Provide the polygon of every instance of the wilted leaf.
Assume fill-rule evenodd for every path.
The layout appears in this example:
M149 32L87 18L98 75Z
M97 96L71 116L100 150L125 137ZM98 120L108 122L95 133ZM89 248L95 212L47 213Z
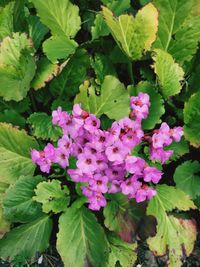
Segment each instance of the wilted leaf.
M161 256L167 253L169 256L169 266L174 267L178 267L182 266L181 259L185 256L189 256L193 249L196 238L197 231L195 221L186 219L179 219L172 215L167 214L175 209L183 211L196 208L192 201L190 200L189 196L182 191L171 186L163 185L159 185L155 188L157 189L157 194L149 201L147 211L147 215L151 215L155 217L157 221L157 234L153 237L149 237L147 240L151 251L152 250L156 256Z
M13 260L16 256L24 254L25 258L29 258L35 256L36 252L43 252L49 245L49 240L52 228L52 223L51 219L47 216L43 216L29 223L16 227L6 234L4 238L0 240L0 254L2 259L5 260L9 259L9 261Z
M114 17L111 11L107 8L103 6L102 14L114 38L119 46L124 52L127 56L133 60L139 60L142 56L143 52L150 50L152 43L155 41L158 24L158 13L154 5L150 3L141 9L137 14L135 18L131 15L122 15L117 18Z
M78 6L74 5L68 0L59 0L61 1L53 0L32 0L33 3L37 10L38 15L43 23L51 30L53 36L54 35L65 35L69 37L74 37L80 28L81 21L79 15L79 10Z
M174 180L176 184L176 186L188 194L194 199L198 196L200 195L200 176L197 174L200 173L200 163L197 161L185 161L185 162L178 166L175 171L174 176Z
M41 176L21 176L16 182L16 183L10 186L6 191L5 196L3 202L4 215L7 220L11 222L30 222L42 215L42 211L40 203L39 205L35 200L34 202L32 198L34 195L34 189L36 188L37 184L43 181L45 179Z
M47 181L45 181L38 184L36 190L35 188L35 192L36 196L33 197L34 200L42 204L42 208L43 212L48 213L51 211L55 212L53 213L58 213L62 211L65 211L69 203L70 199L68 195L69 195L69 191L67 187L65 185L63 189L61 187L61 182L58 180L54 180L46 182Z
M46 57L42 57L37 64L37 69L36 74L32 82L31 81L31 86L36 90L41 89L39 88L45 87L46 83L50 81L58 74L59 70L59 66L56 64L51 63Z
M0 79L1 81L0 94L6 101L12 100L19 101L23 99L26 95L30 87L30 83L35 73L35 64L34 59L32 55L33 50L31 42L26 36L25 34L14 33L12 38L10 37L6 37L1 44L0 49Z
M156 74L158 78L158 81L160 86L160 90L164 96L165 97L173 96L174 95L178 94L181 90L181 83L180 83L184 78L184 73L182 68L176 63L175 62L171 55L166 52L159 49L155 49L153 57L154 63L153 67Z
M185 122L184 129L184 133L187 140L194 146L199 147L200 145L200 92L197 93L192 95L188 101L188 102L185 103L184 110L184 124Z
M95 266L104 266L103 264L106 262L108 254L108 244L103 228L99 225L95 216L93 213L83 206L77 210L74 206L68 208L65 213L60 216L59 223L59 231L57 235L57 249L63 261L65 266L70 267L83 267L92 265Z
M123 117L128 116L130 111L129 106L129 96L127 91L122 83L118 79L113 76L105 76L105 78L100 91L98 95L94 86L92 85L88 88L87 86L83 86L80 88L80 92L75 99L75 103L81 103L83 108L87 111L99 117L103 114L107 115L111 119L115 119L117 120Z
M62 132L61 128L59 126L55 125L52 124L52 118L45 113L41 112L37 112L37 113L30 114L32 115L27 120L29 124L31 124L33 131L33 135L39 138L41 138L45 140L47 140L49 139L53 141L57 141L59 136L61 136Z

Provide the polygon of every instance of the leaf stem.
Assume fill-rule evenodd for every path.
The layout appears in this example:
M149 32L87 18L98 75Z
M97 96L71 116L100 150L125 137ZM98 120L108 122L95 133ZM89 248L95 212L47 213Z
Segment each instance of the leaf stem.
M131 80L131 84L134 85L134 79L133 75L132 62L130 61L128 61L128 69L130 80Z

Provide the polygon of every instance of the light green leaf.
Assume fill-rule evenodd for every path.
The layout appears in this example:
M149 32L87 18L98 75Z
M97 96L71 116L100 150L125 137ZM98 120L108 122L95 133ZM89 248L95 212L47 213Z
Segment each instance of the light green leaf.
M55 212L53 213L58 213L62 211L65 211L69 203L70 199L68 195L69 195L69 191L67 187L65 185L63 189L61 187L61 182L58 180L54 180L50 181L46 182L42 182L38 184L36 190L35 188L35 192L36 196L33 197L34 200L42 204L42 208L43 212L48 213L51 211Z
M5 192L7 189L9 185L5 183L1 182L0 183L0 240L4 235L5 233L9 231L10 228L10 224L9 223L5 218L3 214L3 210L2 203L4 198Z
M33 135L37 137L37 138L41 138L45 140L47 140L49 139L53 141L57 141L59 137L60 135L61 137L62 132L61 128L59 126L55 125L52 124L52 118L45 113L43 112L38 112L30 115L30 116L27 120L28 123L31 124L33 131Z
M197 49L198 43L200 39L200 32L199 28L200 22L200 17L199 0L184 1L186 0L167 0L169 1L161 0L154 0L153 2L159 11L159 21L158 36L156 41L154 45L155 48L160 48L169 52L173 56L176 61L182 65L186 61L190 61L192 57L195 53Z
M116 76L116 72L114 67L112 63L105 55L101 54L96 54L94 58L94 60L92 60L91 64L94 69L95 73L97 78L96 81L98 84L102 84L104 79L106 75L111 75Z
M161 93L166 97L172 96L178 94L181 90L181 83L180 83L184 78L184 73L182 68L176 63L175 62L171 55L166 52L159 49L155 49L153 57L154 63L153 67L156 74L157 75Z
M46 1L40 0L32 0L33 3L37 10L38 15L43 23L49 28L50 28L52 35L65 35L69 37L74 37L79 30L80 29L81 21L79 14L79 10L78 6L74 5L68 0L44 0Z
M70 40L67 36L53 36L43 42L43 50L49 60L53 63L57 63L58 61L58 59L65 59L69 57L69 55L73 54L75 51L78 45L74 40Z
M130 110L129 107L129 95L123 84L114 76L106 76L100 90L98 95L94 86L92 84L90 87L84 86L80 87L80 92L75 99L75 103L81 103L83 108L87 111L99 117L103 114L107 115L111 119L119 120L119 119L129 115Z
M63 69L60 75L53 80L50 86L50 89L53 95L57 97L58 96L64 95L64 97L69 96L74 96L78 93L79 87L86 78L87 74L87 69L89 68L90 64L89 57L87 53L84 49L80 49L76 51L76 52L67 63L66 65Z
M5 37L9 35L13 32L13 14L14 2L10 2L4 7L0 7L0 40L1 40Z
M39 205L35 200L34 202L32 198L34 195L34 189L36 188L37 184L43 181L45 179L41 176L21 176L16 182L15 184L10 186L8 190L6 191L5 196L3 201L4 215L7 220L13 222L22 222L20 223L30 222L39 217L42 215L42 211L40 203Z
M200 146L200 102L200 92L197 93L192 95L188 101L188 102L185 103L184 110L184 124L185 122L184 129L184 134L186 138L193 146L198 147Z
M59 72L59 66L56 64L54 64L47 59L46 57L42 57L38 62L37 65L37 69L36 74L34 78L31 83L31 86L36 90L41 89L39 88L45 87L46 83L52 80Z
M189 147L188 142L184 139L182 138L180 142L172 142L172 144L168 146L165 147L167 151L168 150L172 150L174 151L171 157L170 156L170 161L174 161L177 160L184 155L188 153L189 153Z
M167 214L175 209L183 211L187 211L190 209L195 209L195 206L188 196L181 190L171 186L163 185L159 185L155 188L157 189L157 194L149 201L147 209L147 215L151 215L155 217L157 221L157 232L155 236L147 238L147 242L151 251L153 251L156 256L160 256L168 253L169 257L169 267L178 267L182 266L181 260L185 256L189 256L193 249L196 238L197 231L195 222L193 220L179 219L172 215Z
M23 254L25 258L29 258L35 256L36 252L43 252L49 245L49 241L52 228L52 223L51 219L47 216L43 216L29 223L16 227L6 234L4 238L0 240L0 254L2 259L5 260L9 259L9 261L13 260L17 255L21 255Z
M38 49L44 37L48 32L49 31L47 27L43 24L41 22L39 18L40 17L30 15L27 19L28 23L29 35L31 38L34 44L35 49Z
M32 147L38 149L38 145L33 137L27 135L25 131L21 131L9 125L4 123L0 123L0 160L1 178L1 182L9 184L13 183L22 175L33 175L36 166L32 162L30 155L30 151Z
M14 33L12 38L7 36L3 41L0 47L0 77L1 83L0 94L6 101L12 100L19 101L23 99L26 95L30 87L30 83L35 73L35 64L34 59L32 55L33 50L31 42L26 36L25 34Z
M109 35L109 29L104 20L101 14L97 14L95 19L94 22L94 26L92 26L91 30L92 36L92 40L96 39L102 36L106 36ZM116 0L112 0L110 1L102 1L104 5L105 5L111 10L118 16L122 14L125 11L130 8L130 0L126 0L120 1Z
M94 266L104 266L104 262L107 260L108 252L108 244L103 228L99 225L95 216L93 213L83 206L81 208L77 209L73 207L67 209L65 213L60 216L59 223L59 231L57 235L57 249L63 261L65 266L70 267L75 267Z
M106 23L110 30L114 38L119 46L129 58L133 60L137 60L141 58L143 53L150 50L152 43L155 41L158 24L158 13L154 5L150 3L141 9L137 14L135 18L131 15L122 15L117 18L114 17L111 11L107 8L103 6L102 14L104 18Z
M160 117L164 114L165 110L164 106L164 102L160 94L155 90L154 86L147 82L140 82L135 89L136 96L139 92L143 92L146 93L150 96L150 100L151 106L150 104L149 114L147 118L148 119L143 120L142 123L142 128L146 130L146 129L150 129L154 128L156 124L161 122ZM134 91L132 88L131 93ZM131 85L129 88L130 91L131 87Z
M112 235L108 235L108 239L110 244L110 250L111 250L109 254L108 262L106 265L106 267L114 267L118 261L120 264L120 266L127 267L133 266L135 262L137 259L137 255L135 251L136 247L136 243L128 243L124 241L120 238L116 236Z
M200 195L200 176L195 174L198 174L200 171L200 163L197 161L185 161L185 162L178 166L175 171L174 176L174 180L176 184L176 186L188 194L194 199L198 196Z

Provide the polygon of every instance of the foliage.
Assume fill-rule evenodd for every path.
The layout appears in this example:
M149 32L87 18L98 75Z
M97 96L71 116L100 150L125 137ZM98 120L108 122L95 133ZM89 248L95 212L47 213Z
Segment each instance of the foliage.
M0 5L0 194L0 265L7 261L14 266L30 265L49 248L56 248L65 266L124 267L140 264L140 247L144 247L161 266L177 267L188 261L187 257L192 253L199 232L200 204L200 163L199 159L200 135L200 87L199 83L200 35L200 0L122 0L90 0L86 1L68 0L1 0ZM83 188L87 185L85 173L82 182L78 181L71 174L77 166L76 151L79 147L73 146L70 152L69 167L62 169L59 164L59 154L54 161L44 156L46 144L51 155L51 143L55 146L62 136L62 129L68 126L52 124L52 112L61 107L63 112L67 111L71 119L74 115L73 106L78 103L85 112L80 116L88 116L87 112L94 114L100 120L101 130L112 128L112 123L126 117L134 118L129 99L141 93L147 93L150 98L149 115L144 118L141 125L144 134L140 144L130 151L132 155L142 158L150 166L163 173L163 178L158 185L144 181L143 187L148 186L157 192L153 198L142 203L138 203L126 194L105 192L106 206L95 212L88 209L87 199L83 194ZM157 146L162 155L173 152L163 166L152 155L154 142L158 133L158 142L162 141L160 124L166 121L170 127L171 143ZM33 162L30 155L35 152L44 166L52 165L51 170L43 175ZM174 142L181 137L176 135L176 126L183 126L185 136L178 142ZM130 178L130 174L121 173L125 181ZM78 143L87 143L88 135ZM148 257L147 266L154 266ZM139 99L132 104L141 105ZM121 134L121 138L126 133L127 127ZM81 130L73 129L76 134ZM103 176L113 174L105 172ZM140 182L145 177L139 177Z

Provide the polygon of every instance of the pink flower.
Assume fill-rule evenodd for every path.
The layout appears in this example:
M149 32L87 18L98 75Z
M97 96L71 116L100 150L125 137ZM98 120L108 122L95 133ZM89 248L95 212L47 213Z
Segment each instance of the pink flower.
M100 120L96 118L96 116L91 114L85 119L84 128L91 133L95 133L93 132L98 129L100 126Z
M92 173L97 169L96 158L95 156L89 153L85 154L83 153L79 155L78 154L78 159L76 164L78 168L82 170L82 172L87 174Z
M171 131L171 135L173 139L175 142L179 142L180 141L182 136L183 136L183 128L181 127L174 127Z
M122 145L123 144L119 141L115 142L112 146L107 147L105 153L107 157L109 160L109 161L113 162L115 161L121 163L124 159L127 153L128 153L128 149Z
M64 152L69 155L71 151L72 144L72 140L66 135L62 135L64 136L62 138L58 140L58 147L66 151Z
M65 151L67 150L59 147L55 150L55 160L54 162L58 163L61 167L65 169L69 164L68 159L69 155L68 152Z
M132 173L130 174L142 175L144 168L146 163L145 162L142 158L134 156L128 156L125 161L125 165L127 172Z
M169 159L173 153L173 150L166 150L166 151L161 148L153 149L155 148L151 147L150 152L150 158L152 161L155 160L160 161L163 165L168 159L169 161Z
M143 177L145 182L151 182L151 181L156 184L159 182L162 176L162 172L159 170L157 168L148 166L149 167L145 167L144 172L144 177Z
M106 193L108 190L107 184L108 182L108 178L105 176L103 176L99 174L95 174L92 179L89 180L89 184L91 188L93 191L97 191L102 193Z
M121 181L117 180L112 180L110 184L110 186L108 190L108 193L115 194L113 193L117 193L121 191L120 184L121 186Z
M150 199L156 194L156 190L151 188L146 185L143 185L136 193L135 200L136 198L136 202L142 202L146 200L147 199L149 200Z
M100 208L106 206L107 203L105 198L101 193L95 192L89 199L89 208L92 210L100 210Z

